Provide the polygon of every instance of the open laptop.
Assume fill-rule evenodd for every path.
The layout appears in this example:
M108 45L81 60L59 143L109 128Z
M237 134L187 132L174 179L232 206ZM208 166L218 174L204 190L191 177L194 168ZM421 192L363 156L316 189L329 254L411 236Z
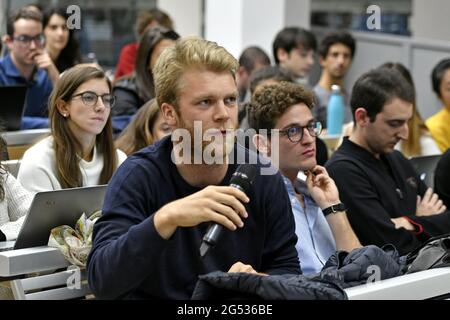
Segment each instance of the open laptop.
M421 180L423 180L428 187L434 188L434 175L436 167L441 155L432 155L428 156L420 156L408 158L410 162L419 176Z
M0 98L1 96L0 105L0 125L4 131L16 131L21 129L21 125L22 117L24 111L27 92L27 86L0 86Z
M77 221L81 216L83 212L88 216L94 212L102 209L105 194L107 188L106 184L101 186L85 187L42 192L36 193L31 205L29 212L25 219L16 242L12 241L0 242L0 251L33 247L47 245L51 230L57 226L66 225L70 226L74 228Z

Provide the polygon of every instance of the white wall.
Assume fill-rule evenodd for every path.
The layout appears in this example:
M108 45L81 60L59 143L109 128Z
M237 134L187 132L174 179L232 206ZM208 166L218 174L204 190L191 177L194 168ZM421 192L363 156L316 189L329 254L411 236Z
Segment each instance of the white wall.
M412 0L412 16L410 21L411 25L411 29L414 37L437 39L450 41L450 1L446 0Z
M310 6L311 0L229 0L225 1L219 0L205 0L205 38L217 42L229 50L235 57L239 57L242 50L249 46L255 45L259 46L265 50L269 56L272 56L272 42L277 32L286 26L300 26L309 28L310 22Z
M202 0L157 0L157 7L167 12L171 16L174 21L175 26L174 27L177 32L182 36L193 35L201 36L202 30Z

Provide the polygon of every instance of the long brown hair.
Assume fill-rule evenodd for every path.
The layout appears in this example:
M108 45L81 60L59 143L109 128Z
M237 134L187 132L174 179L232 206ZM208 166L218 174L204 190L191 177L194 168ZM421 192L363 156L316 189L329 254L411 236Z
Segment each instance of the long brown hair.
M89 80L96 79L104 79L107 84L111 93L112 88L111 83L102 70L91 66L82 65L78 65L64 72L52 92L49 102L49 115L52 133L54 141L53 146L55 153L58 178L62 188L68 188L81 187L83 182L79 164L82 153L82 146L70 129L68 123L68 119L64 118L57 109L57 105L60 100L68 102L78 87ZM117 166L118 161L116 149L113 143L111 113L103 130L96 138L96 144L97 150L103 154L103 168L100 177L99 184L107 184Z
M153 52L157 44L162 40L166 39L175 41L180 37L175 31L159 26L147 30L143 35L140 42L136 57L135 66L136 64L134 75L135 76L136 90L139 97L142 101L148 101L155 97L154 81L152 72L149 68L149 63Z
M115 142L116 147L129 155L155 142L155 138L152 133L152 129L160 113L159 108L155 99L152 99L143 105L138 111L132 120L122 132Z

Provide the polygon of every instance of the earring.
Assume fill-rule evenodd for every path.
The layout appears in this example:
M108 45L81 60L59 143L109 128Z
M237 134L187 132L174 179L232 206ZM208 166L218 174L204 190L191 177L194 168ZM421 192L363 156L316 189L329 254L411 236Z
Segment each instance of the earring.
M62 117L67 117L67 114L65 113L61 114L64 116Z

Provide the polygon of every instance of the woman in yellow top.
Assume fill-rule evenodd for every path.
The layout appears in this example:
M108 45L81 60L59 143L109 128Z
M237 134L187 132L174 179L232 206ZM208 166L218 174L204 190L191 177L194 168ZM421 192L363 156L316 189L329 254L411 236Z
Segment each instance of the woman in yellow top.
M432 75L431 74L433 91L438 95L444 106L442 110L426 120L426 124L437 143L441 151L444 152L450 148L450 58L442 60L433 68Z

